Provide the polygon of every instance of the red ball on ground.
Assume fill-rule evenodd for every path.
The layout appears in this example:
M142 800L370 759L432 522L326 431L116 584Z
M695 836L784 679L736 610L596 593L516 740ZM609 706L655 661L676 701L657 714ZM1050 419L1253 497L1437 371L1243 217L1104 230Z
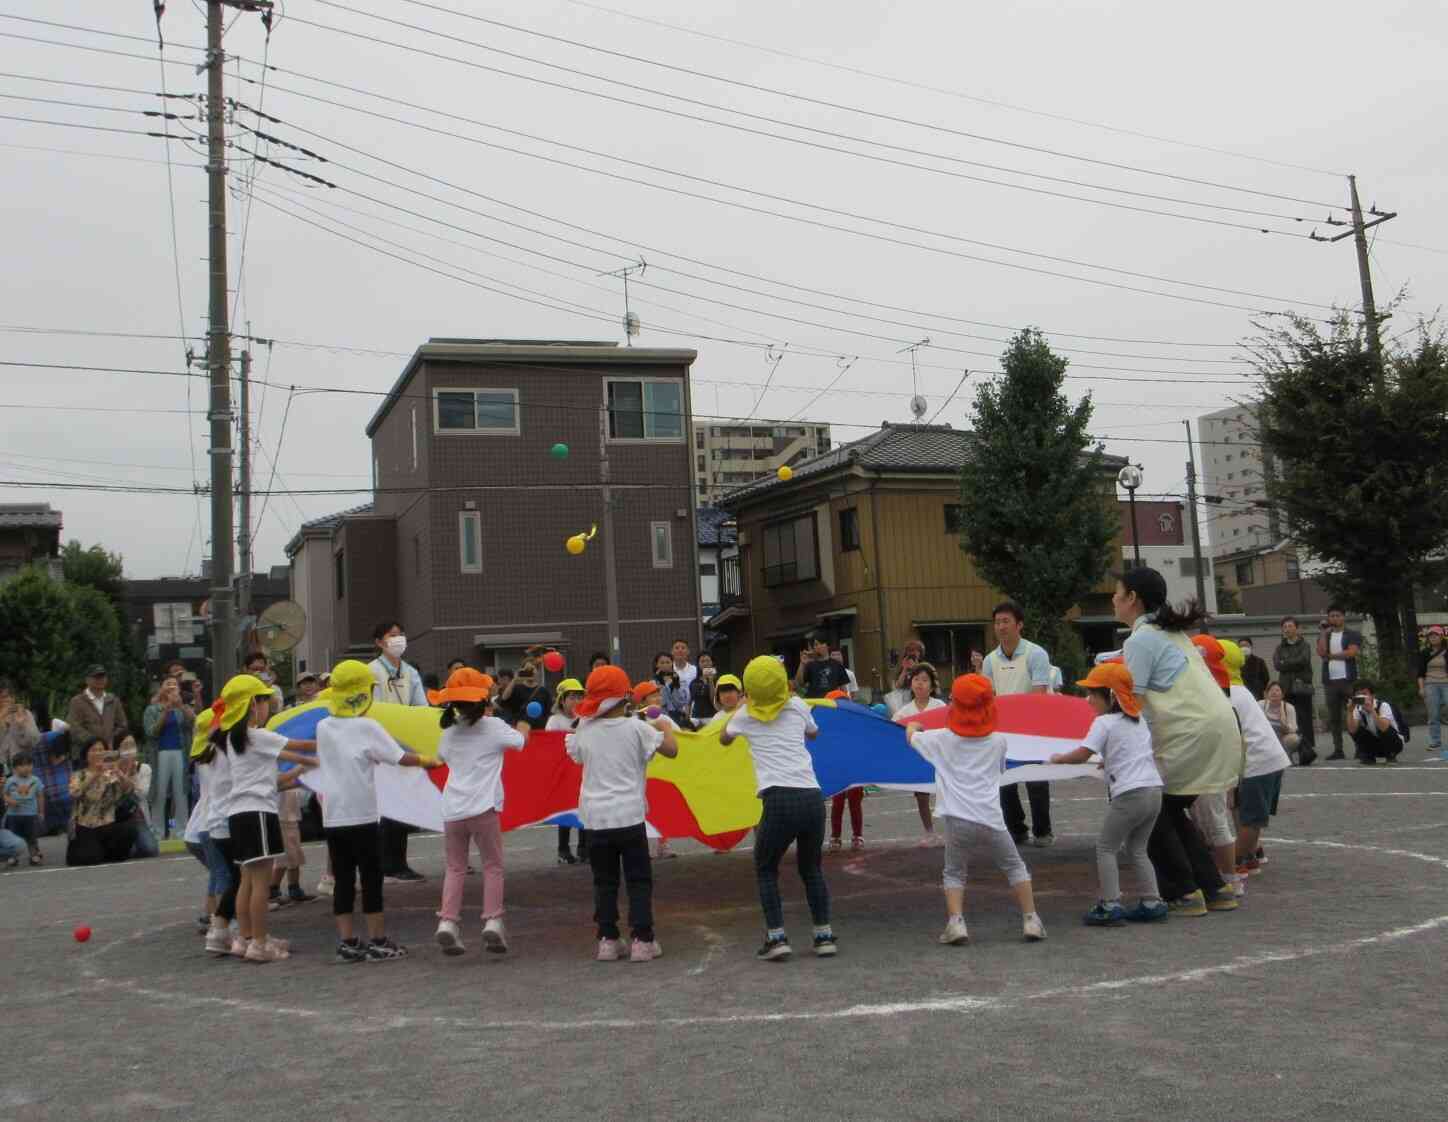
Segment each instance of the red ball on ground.
M550 672L556 673L563 670L565 663L564 657L557 650L548 650L543 657L543 662L546 669Z
M79 925L74 928L73 935L74 939L78 942L84 943L90 939L92 934L91 927L84 925Z

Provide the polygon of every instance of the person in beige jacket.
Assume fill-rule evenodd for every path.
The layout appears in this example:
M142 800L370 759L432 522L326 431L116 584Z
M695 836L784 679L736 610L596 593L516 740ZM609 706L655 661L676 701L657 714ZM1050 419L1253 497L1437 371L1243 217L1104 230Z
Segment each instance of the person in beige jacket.
M70 700L65 719L70 731L72 746L84 745L97 738L102 739L113 749L121 738L130 734L128 720L123 706L118 698L107 690L109 678L107 669L101 665L93 665L87 673L85 689Z

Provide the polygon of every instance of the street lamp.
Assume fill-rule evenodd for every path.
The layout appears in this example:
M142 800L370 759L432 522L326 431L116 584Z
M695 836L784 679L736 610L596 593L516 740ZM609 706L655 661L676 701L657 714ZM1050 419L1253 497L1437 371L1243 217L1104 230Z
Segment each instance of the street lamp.
M1118 484L1128 492L1134 559L1134 566L1139 568L1142 564L1137 523L1135 501L1135 492L1142 484L1143 474L1139 466L1128 464L1120 470L1117 479Z

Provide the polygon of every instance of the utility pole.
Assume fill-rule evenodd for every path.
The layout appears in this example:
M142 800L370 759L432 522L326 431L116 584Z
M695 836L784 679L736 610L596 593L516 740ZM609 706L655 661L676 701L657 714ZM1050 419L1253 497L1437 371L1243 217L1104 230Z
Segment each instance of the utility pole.
M1191 530L1198 606L1205 612L1207 603L1204 568L1201 546L1198 516L1193 441L1190 420L1183 421L1187 433L1188 461L1186 466L1187 478L1189 519Z
M1350 226L1349 230L1334 236L1319 235L1314 231L1309 235L1314 241L1337 242L1350 237L1354 238L1362 299L1362 308L1368 348L1375 361L1375 385L1380 392L1383 387L1382 354L1379 328L1383 317L1378 316L1373 291L1366 231L1397 216L1397 212L1383 212L1372 206L1368 211L1372 218L1366 221L1360 201L1355 176L1349 174L1350 223L1329 217L1325 223L1335 226Z
M613 502L610 483L611 471L608 455L609 421L608 405L600 404L599 453L602 512L603 549L605 576L605 605L608 633L608 655L613 665L621 665L622 661L619 614L617 563L613 516Z
M235 618L233 614L233 559L234 545L230 381L230 336L228 327L225 104L224 99L223 0L207 0L208 148L207 170L209 226L209 314L207 362L210 378L211 535L212 541L211 593L213 691L219 695L222 685L236 673L238 656Z
M251 585L253 562L252 511L252 473L250 417L250 390L251 354L248 348L240 354L239 407L239 519L240 525L238 537L239 571L237 575L237 594L236 615L241 625L251 613Z

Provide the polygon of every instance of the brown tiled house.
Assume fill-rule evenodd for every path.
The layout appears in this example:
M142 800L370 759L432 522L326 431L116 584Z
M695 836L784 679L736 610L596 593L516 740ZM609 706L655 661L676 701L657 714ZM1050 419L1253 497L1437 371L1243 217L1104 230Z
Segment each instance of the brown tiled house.
M530 643L548 643L565 651L570 672L585 671L588 654L608 648L600 450L607 454L612 492L622 663L636 677L677 636L697 646L701 627L689 438L691 424L688 376L694 350L622 348L606 343L501 342L433 339L419 348L366 428L373 447L374 497L369 506L305 525L288 546L293 568L293 594L309 612L309 637L304 653L310 668L371 647L370 633L377 621L396 616L410 635L408 661L438 673L455 656L481 666L512 666ZM565 540L598 524L599 534L578 557L566 553Z
M920 638L943 677L966 670L971 647L986 652L995 644L990 632L990 611L1003 595L984 582L959 544L960 472L972 433L938 425L885 424L877 432L794 466L792 480L767 479L731 492L719 502L736 517L738 554L720 561L721 610L707 624L728 637L727 661L738 666L751 652L783 654L792 669L805 632L818 627L839 643L862 688L880 689L906 640ZM1087 645L1107 649L1115 632L1109 605L1111 585L1105 582L1079 605ZM1105 457L1102 490L1111 495L1123 457Z

